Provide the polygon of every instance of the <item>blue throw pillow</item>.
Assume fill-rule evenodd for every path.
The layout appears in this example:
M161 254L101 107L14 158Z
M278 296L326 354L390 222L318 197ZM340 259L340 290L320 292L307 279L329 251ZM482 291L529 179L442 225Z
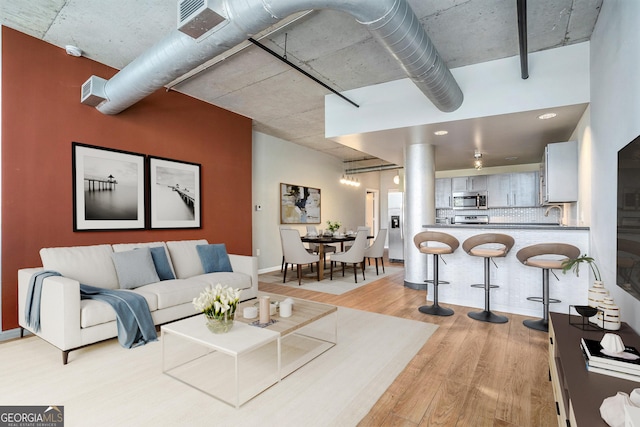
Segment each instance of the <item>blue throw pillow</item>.
M150 249L154 265L157 272L158 276L161 281L166 280L172 280L176 278L173 272L167 256L166 251L164 247L151 247Z
M207 245L197 245L196 247L205 273L224 272L233 272L229 257L227 253L225 244L209 244Z

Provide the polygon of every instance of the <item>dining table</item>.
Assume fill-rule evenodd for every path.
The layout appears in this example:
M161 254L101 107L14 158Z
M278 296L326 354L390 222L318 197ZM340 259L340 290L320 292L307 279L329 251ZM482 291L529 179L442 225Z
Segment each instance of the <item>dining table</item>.
M328 236L324 235L320 236L312 236L306 235L301 237L302 242L316 244L318 245L319 267L319 280L324 280L325 258L325 245L336 243L340 243L342 253L344 250L344 243L348 241L354 241L356 237L356 233L353 234L338 235ZM372 238L375 236L368 236L368 238Z

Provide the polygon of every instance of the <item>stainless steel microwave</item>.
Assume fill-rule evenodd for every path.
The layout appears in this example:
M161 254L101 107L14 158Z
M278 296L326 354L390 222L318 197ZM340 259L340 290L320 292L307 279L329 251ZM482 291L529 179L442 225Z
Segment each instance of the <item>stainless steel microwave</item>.
M474 191L472 192L454 192L452 196L453 196L453 209L459 209L457 210L468 209L474 209L487 210L487 191Z

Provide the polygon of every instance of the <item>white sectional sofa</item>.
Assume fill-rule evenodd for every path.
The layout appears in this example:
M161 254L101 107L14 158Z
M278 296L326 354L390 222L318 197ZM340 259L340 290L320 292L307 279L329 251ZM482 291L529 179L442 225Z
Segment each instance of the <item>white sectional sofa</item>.
M158 325L197 314L191 302L208 285L224 284L242 289L241 301L257 297L258 286L257 257L228 254L233 272L221 272L205 273L198 251L198 245L209 245L206 240L161 242L48 248L40 249L42 267L20 269L18 273L19 323L22 329L28 330L62 350L63 363L67 363L69 351L117 336L116 313L107 303L95 300L80 300L80 284L111 289L126 289L144 296L149 306L154 324ZM138 286L127 278L118 259L136 260L140 252L150 252L152 248L163 248L170 271L176 277ZM44 270L53 270L63 275L47 277L42 284L40 318L40 330L36 332L25 322L25 310L29 281L34 274ZM157 254L159 249L152 249Z

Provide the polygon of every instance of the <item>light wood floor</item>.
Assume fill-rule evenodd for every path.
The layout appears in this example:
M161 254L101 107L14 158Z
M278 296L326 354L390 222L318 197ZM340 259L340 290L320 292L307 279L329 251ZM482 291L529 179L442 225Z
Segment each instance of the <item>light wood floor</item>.
M263 283L259 285L260 290L436 324L440 327L382 396L365 418L360 422L359 426L515 426L526 427L557 426L554 399L548 373L548 339L546 333L529 330L522 325L525 316L504 313L510 320L505 324L490 324L469 319L467 313L478 309L440 303L456 311L452 317L429 316L421 313L416 309L425 303L425 292L403 287L404 274L400 272L339 296ZM479 301L484 301L483 290L470 288L470 292L477 292ZM368 267L367 274L375 274L375 267ZM471 283L479 278L470 278Z

